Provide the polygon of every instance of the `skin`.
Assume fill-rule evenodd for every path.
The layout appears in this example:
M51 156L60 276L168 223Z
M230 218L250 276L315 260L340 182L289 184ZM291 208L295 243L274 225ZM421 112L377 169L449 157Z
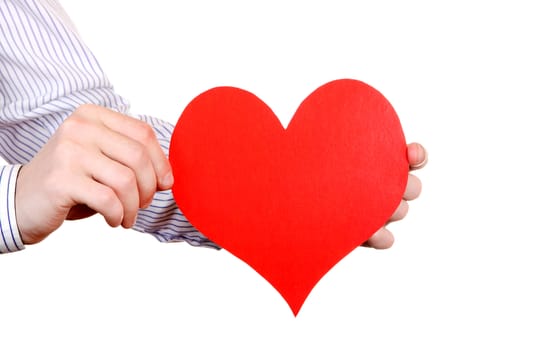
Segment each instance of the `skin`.
M115 227L120 225L128 229L134 225L138 209L148 207L156 191L170 189L173 183L173 179L170 165L158 142L152 129L148 124L99 106L91 105L83 105L76 110L62 125L35 157L20 170L17 182L15 203L17 220L22 239L25 244L33 244L41 241L54 231L67 219L81 219L97 213L101 214L110 226Z
M391 217L387 223L388 224L392 222L401 220L406 216L409 209L408 201L418 198L420 194L422 186L420 179L411 173L409 173L407 185L401 202L399 206ZM424 167L427 162L427 153L423 146L417 143L412 143L407 146L407 155L410 166L410 171L418 170ZM387 230L386 225L379 230L366 242L363 245L367 247L371 247L377 249L386 249L391 247L394 242L394 237L391 231Z
M65 220L76 220L86 218L98 212L110 226L129 228L135 224L138 210L149 206L156 191L171 189L173 182L171 167L157 140L151 127L146 123L96 105L82 105L65 121L47 143L32 160L21 168L17 181L15 202L17 222L22 239L25 244L36 244L58 229ZM408 201L419 197L422 182L410 172L406 190L401 203L387 224L404 218L408 210ZM420 144L412 143L407 148L410 170L416 170L424 166L427 160L426 152ZM363 245L379 249L389 248L394 242L393 234L384 226Z

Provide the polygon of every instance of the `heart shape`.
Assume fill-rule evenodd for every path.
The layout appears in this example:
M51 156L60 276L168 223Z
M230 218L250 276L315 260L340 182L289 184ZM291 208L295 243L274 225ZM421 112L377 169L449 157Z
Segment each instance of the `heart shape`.
M302 102L286 129L268 106L252 93L233 87L217 87L204 92L191 101L180 117L172 136L169 156L175 179L173 193L179 207L192 225L214 242L251 266L279 292L296 316L314 286L340 260L363 243L385 224L400 203L406 185L409 166L406 154L406 142L397 114L384 96L372 87L358 80L343 79L330 82L318 88Z

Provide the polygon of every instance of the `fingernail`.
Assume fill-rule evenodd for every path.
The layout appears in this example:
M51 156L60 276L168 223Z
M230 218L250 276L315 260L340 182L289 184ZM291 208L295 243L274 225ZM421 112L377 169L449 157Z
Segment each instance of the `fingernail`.
M427 150L422 147L418 147L417 145L417 151L418 153L422 153L423 159L419 164L413 165L410 167L412 171L413 170L418 170L422 168L427 164L428 160L428 155Z

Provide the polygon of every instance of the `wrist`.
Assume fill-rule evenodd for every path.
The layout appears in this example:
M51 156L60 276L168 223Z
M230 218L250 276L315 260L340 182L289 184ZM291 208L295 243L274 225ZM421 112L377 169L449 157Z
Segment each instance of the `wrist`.
M15 192L18 174L22 166L20 165L7 165L0 168L0 249L0 253L5 253L17 251L24 249L24 244L19 231L17 223L15 207Z

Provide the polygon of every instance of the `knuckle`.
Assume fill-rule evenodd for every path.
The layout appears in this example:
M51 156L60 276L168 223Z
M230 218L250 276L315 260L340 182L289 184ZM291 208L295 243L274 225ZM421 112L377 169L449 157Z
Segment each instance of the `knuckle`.
M143 145L136 143L134 143L130 151L130 157L134 167L142 169L148 166L150 162L149 155L147 150Z
M83 120L81 116L73 114L69 117L62 123L58 129L57 134L61 136L62 138L68 136L75 135L81 131L81 127L83 126Z
M144 144L146 144L155 140L156 138L153 128L148 124L143 122L141 122L140 131L140 137Z
M122 192L123 193L131 191L137 187L137 180L135 175L132 171L128 170L126 170L121 173L118 181L118 190Z
M85 103L86 104L79 105L75 110L72 115L75 116L84 116L94 112L97 108L97 106L91 104Z
M131 148L130 152L131 152L130 156L133 168L140 170L149 169L151 166L151 160L147 148L141 144L135 143Z

